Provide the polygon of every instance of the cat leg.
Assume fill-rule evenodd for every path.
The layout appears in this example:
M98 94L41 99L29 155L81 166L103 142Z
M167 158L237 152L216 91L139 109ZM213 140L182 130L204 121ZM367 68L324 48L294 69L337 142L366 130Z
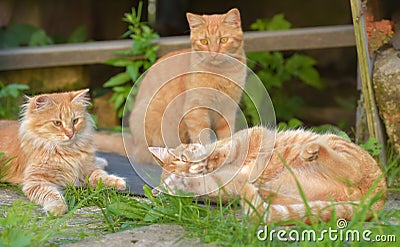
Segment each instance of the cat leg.
M343 219L350 220L354 213L354 209L357 204L356 202L341 202L319 201L311 201L306 204L291 197L283 196L278 193L268 200L268 198L264 199L261 196L257 187L252 184L247 183L240 192L241 198L241 205L243 208L245 213L251 217L257 222L261 221L266 224L274 223L291 220L301 220L308 224L320 220L325 221L329 221L334 214L339 219Z
M222 116L218 114L218 115L215 122L215 129L218 139L223 139L232 136L235 130L236 111L236 107L235 110L231 110L230 112L224 112L224 115Z
M312 161L317 159L319 154L320 145L317 143L314 142L306 144L304 148L302 149L300 154L301 158L305 161Z
M108 163L106 159L99 157L95 157L95 162L96 166L103 170L105 170L108 165Z
M66 204L62 195L58 189L57 185L54 184L48 181L34 181L30 180L25 180L22 186L22 190L29 200L37 203L43 206L43 208L45 211L57 216L60 216L66 213L68 209Z
M320 164L326 169L323 171L335 178L344 178L350 181L355 181L358 179L356 177L359 173L356 168L359 165L357 161L353 159L349 154L345 156L336 151L322 141L306 143L300 153L300 157L307 162L316 162Z
M124 179L117 176L108 174L108 173L103 170L97 168L93 170L89 176L89 182L91 186L95 187L100 180L102 180L103 185L115 187L118 190L125 190L126 188L126 183Z
M187 127L188 134L191 142L194 143L198 143L207 144L211 142L211 137L209 131L211 131L211 124L210 122L208 109L204 108L194 108L196 109L192 109L188 112L184 118L185 123Z

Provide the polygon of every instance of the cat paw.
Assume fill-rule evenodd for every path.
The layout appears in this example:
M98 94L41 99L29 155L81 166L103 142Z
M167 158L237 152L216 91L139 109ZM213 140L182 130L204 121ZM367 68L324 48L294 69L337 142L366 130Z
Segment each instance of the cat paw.
M126 181L122 178L113 175L109 175L109 178L107 179L105 184L109 186L111 186L118 190L125 190L126 188Z
M106 171L99 169L95 169L89 177L89 182L92 187L96 187L99 181L101 180L103 185L110 186L115 188L118 190L125 190L126 188L126 183L124 179L114 175L110 175L105 172Z
M319 144L315 143L310 143L312 144L307 144L303 149L300 154L302 159L306 161L312 161L317 159L318 157L320 146Z
M205 164L194 164L189 167L189 173L192 174L203 174L207 172L207 165Z
M47 203L43 206L44 211L49 213L55 216L61 216L65 214L68 210L68 209L66 205L63 201L58 200Z

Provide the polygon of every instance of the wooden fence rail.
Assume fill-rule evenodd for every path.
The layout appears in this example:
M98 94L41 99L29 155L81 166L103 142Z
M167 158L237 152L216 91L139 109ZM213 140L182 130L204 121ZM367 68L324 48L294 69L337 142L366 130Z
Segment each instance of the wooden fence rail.
M68 44L52 45L40 47L25 47L0 50L0 71L30 68L91 64L101 63L110 58L115 57L117 51L125 50L130 48L132 41L128 40L117 40L115 41L102 41L73 44ZM257 32L245 32L245 51L250 52L255 51L298 50L341 47L355 46L354 30L352 25L342 25L340 26L333 26L302 28L279 31ZM179 36L175 37L164 37L155 41L160 45L159 56L163 55L171 51L189 47L189 38L186 36Z

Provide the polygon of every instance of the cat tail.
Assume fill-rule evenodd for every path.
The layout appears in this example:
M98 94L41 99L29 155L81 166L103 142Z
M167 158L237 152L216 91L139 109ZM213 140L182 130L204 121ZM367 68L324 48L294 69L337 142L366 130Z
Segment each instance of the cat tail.
M119 154L125 156L127 156L125 149L124 141L126 142L131 140L128 138L123 138L122 134L121 133L115 134L111 134L96 132L94 135L94 144L96 147L97 151L104 152L114 153Z

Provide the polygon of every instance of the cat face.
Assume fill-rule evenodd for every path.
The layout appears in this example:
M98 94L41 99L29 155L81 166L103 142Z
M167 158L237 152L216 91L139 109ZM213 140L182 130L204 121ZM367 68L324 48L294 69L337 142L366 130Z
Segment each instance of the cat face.
M202 16L190 13L187 13L187 18L191 31L190 40L191 38L192 47L194 51L205 51L210 52L211 56L217 57L219 53L230 55L237 54L243 45L243 33L241 27L240 12L235 8L225 14L215 15L202 15Z
M61 144L68 144L74 142L79 134L90 125L90 120L87 115L86 108L89 104L89 100L88 90L82 90L73 92L54 94L45 94L36 96L29 99L26 105L23 113L22 124L23 128L34 134L38 137L51 141L57 142Z
M183 175L187 175L199 173L201 171L207 166L207 154L206 147L200 144L195 143L191 144L182 144L174 149L170 148L158 147L149 147L149 151L152 153L155 158L164 169L168 173L173 173Z
M227 148L216 150L214 145L209 145L205 146L197 143L193 143L191 144L180 144L177 148L149 147L149 150L157 161L163 168L162 178L165 178L172 173L178 175L191 177L206 174L211 172L226 161L228 155L230 150Z

